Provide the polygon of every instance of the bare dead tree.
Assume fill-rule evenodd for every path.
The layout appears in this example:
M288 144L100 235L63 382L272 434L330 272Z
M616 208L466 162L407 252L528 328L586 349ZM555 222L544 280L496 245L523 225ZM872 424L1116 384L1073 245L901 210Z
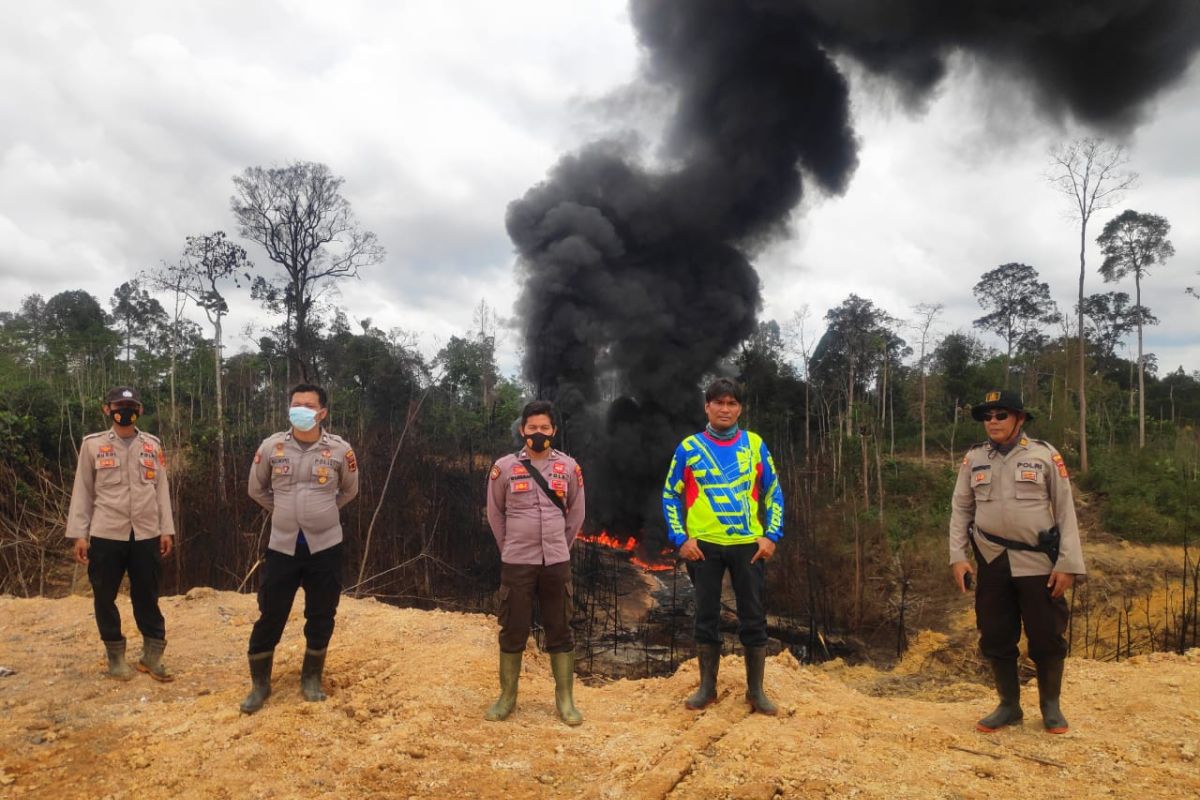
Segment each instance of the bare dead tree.
M921 463L923 467L926 463L927 384L928 371L927 354L930 332L937 318L944 309L944 305L939 303L921 303L912 308L917 317L913 327L919 334L919 344L918 367L920 371L921 389L920 401L921 449Z
M295 162L283 167L271 168L251 167L233 178L236 193L231 199L231 207L242 236L261 245L270 259L283 268L290 291L286 295L292 307L295 330L295 352L291 354L304 381L317 380L314 348L311 341L310 318L314 302L325 288L338 279L356 277L360 268L382 262L385 254L374 233L361 228L342 192L343 179L332 174L326 165L312 162Z
M1071 216L1079 221L1079 276L1077 306L1079 345L1079 404L1080 470L1085 474L1088 470L1088 459L1086 425L1086 351L1083 315L1086 262L1087 227L1094 214L1115 204L1125 192L1136 185L1138 174L1126 169L1129 160L1126 146L1093 137L1082 137L1052 148L1046 178L1054 188L1067 197L1071 204Z

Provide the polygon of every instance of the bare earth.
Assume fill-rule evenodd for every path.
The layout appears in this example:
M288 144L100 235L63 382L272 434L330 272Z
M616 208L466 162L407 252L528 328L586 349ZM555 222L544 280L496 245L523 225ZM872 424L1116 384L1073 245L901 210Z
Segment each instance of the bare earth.
M481 716L496 691L495 623L484 616L396 609L373 601L343 599L327 670L328 703L303 703L298 690L302 618L297 611L276 657L275 692L263 712L248 718L237 711L247 687L244 650L255 611L254 596L200 589L163 601L170 641L167 658L179 679L159 685L143 674L127 684L106 679L89 599L0 599L0 665L16 671L0 680L0 798L293 798L332 794L347 798L666 798L879 797L941 798L1200 797L1200 649L1183 656L1153 655L1118 664L1072 659L1063 701L1073 732L1056 738L1041 732L1034 687L1025 687L1026 726L985 737L973 732L973 721L993 706L991 690L973 683L924 681L906 696L871 697L861 667L803 667L786 654L769 660L766 683L783 710L777 719L747 714L741 659L730 655L722 661L719 703L697 715L680 704L697 679L694 661L669 678L576 687L586 722L573 730L556 721L547 659L530 648L517 710L506 723L486 723ZM916 646L893 680L939 667ZM121 599L127 630L132 628L128 600ZM135 634L129 645L134 659L141 645Z

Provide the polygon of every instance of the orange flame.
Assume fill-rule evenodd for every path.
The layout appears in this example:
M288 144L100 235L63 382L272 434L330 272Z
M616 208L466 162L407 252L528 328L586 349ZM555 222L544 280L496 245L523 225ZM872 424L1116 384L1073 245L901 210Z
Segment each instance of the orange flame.
M637 547L637 540L631 537L626 539L610 536L607 531L602 530L597 534L590 535L580 534L578 538L583 541L621 552L633 553ZM647 561L636 555L632 555L630 560L632 564L646 571L672 571L675 567L674 560L664 560ZM661 550L659 557L674 555L673 548L666 547Z

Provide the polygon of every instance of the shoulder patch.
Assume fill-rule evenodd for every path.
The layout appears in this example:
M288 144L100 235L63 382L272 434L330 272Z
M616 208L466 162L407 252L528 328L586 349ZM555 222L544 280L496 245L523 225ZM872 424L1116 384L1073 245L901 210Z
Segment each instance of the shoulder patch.
M501 473L500 467L498 465L494 465L491 470L490 475L490 480L496 480L500 477Z
M357 471L357 466L356 457L352 449L348 449L344 458L346 464L350 472L354 472Z
M1062 457L1059 453L1054 452L1051 457L1058 471L1059 475L1063 478L1069 478L1068 471Z

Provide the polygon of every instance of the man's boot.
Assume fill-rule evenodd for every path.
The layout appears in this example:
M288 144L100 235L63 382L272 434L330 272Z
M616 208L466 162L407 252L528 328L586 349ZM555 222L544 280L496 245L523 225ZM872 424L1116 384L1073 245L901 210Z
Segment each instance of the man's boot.
M310 648L306 648L301 674L301 687L303 696L306 701L315 702L325 701L327 696L322 689L322 679L327 649L315 650Z
M763 686L766 652L766 646L744 647L747 685L746 698L753 710L766 715L773 716L778 713L777 707L765 694Z
M583 720L581 713L575 708L573 696L573 684L575 656L573 652L555 653L549 654L552 672L555 682L555 698L557 710L562 721L569 726L576 726L581 724Z
M1056 734L1066 733L1069 729L1069 724L1060 710L1059 701L1064 669L1064 660L1060 658L1051 658L1036 662L1040 706L1045 730L1049 733Z
M143 637L143 650L142 655L137 665L137 669L148 674L153 678L161 682L170 682L174 680L174 675L162 664L162 658L166 643L165 640Z
M685 700L685 706L692 710L701 710L715 701L717 696L716 684L721 652L721 643L697 643L697 654L700 676L700 683L698 689Z
M485 719L489 721L500 721L506 719L514 709L516 701L523 654L522 652L508 653L501 651L499 658L499 671L500 693L499 697L485 713Z
M118 641L104 641L108 665L108 675L118 680L127 681L133 678L136 673L125 660L126 646L126 641L123 639Z
M252 681L252 688L250 692L240 705L241 713L252 714L260 710L271 694L271 680L274 650L249 655L249 668Z
M999 697L1001 702L992 713L977 722L976 730L983 733L991 733L1005 726L1022 723L1023 714L1020 704L1020 686L1016 659L992 659L991 663L995 682Z

